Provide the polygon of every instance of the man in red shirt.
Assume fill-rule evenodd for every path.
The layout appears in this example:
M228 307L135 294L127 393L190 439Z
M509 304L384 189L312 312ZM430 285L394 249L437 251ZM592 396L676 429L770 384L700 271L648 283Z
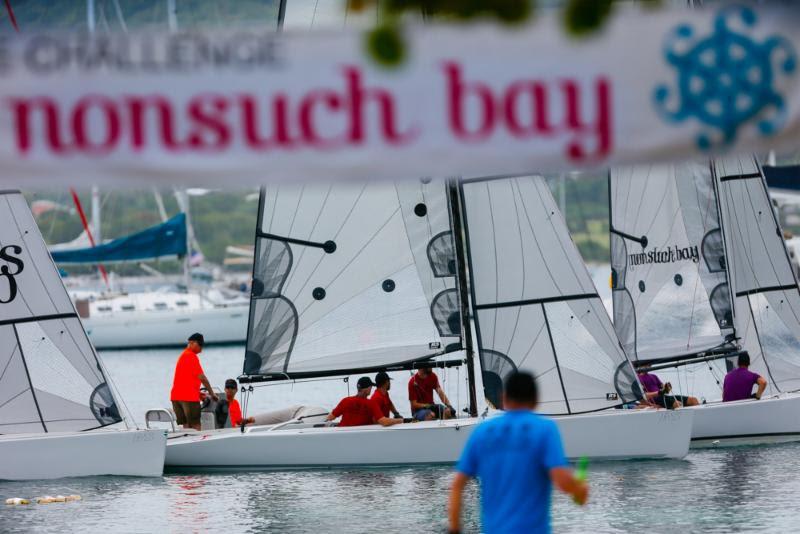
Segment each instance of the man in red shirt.
M201 333L194 333L189 337L187 346L177 361L170 398L172 402L173 409L176 415L177 423L185 428L192 428L200 431L200 388L201 382L215 401L219 400L203 371L197 355L203 351L204 339Z
M450 404L448 399L441 387L439 383L437 375L433 372L431 367L422 367L410 379L408 386L409 399L413 418L420 421L431 420L438 418L450 419L454 417L455 411ZM435 404L433 401L433 392L435 391L440 399L444 404Z
M235 398L238 387L236 380L232 379L227 379L225 383L225 393L228 406L228 419L229 417L231 427L236 428L242 425L243 419L240 405ZM245 425L254 423L255 421L254 417L248 417L244 422Z
M395 418L400 418L401 416L391 400L389 395L390 383L391 379L387 373L382 371L376 374L375 381L376 388L375 391L370 398L370 400L377 404L381 412L384 417L389 417L390 412L393 414Z
M338 426L342 427L351 426L371 425L376 423L384 426L388 426L403 423L403 418L390 418L383 415L378 407L377 403L373 402L368 398L374 385L373 381L368 377L361 377L357 383L357 394L353 396L344 398L340 402L331 412L327 417L326 421L332 421L341 416L342 418Z

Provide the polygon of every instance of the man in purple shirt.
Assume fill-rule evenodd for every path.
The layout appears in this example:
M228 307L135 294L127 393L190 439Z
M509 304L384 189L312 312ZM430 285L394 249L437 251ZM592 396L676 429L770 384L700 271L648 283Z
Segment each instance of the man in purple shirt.
M723 402L728 402L742 400L751 398L760 399L767 385L766 380L761 376L749 370L750 360L749 354L745 351L738 355L738 367L726 374L723 386ZM759 386L757 392L753 396L752 389L755 384Z
M671 392L672 387L670 383L663 384L657 375L648 372L650 365L648 364L640 367L640 371L638 375L639 380L645 392L645 401L647 405L653 405L670 409L679 408L683 406L694 406L699 404L697 397L678 395L666 395Z

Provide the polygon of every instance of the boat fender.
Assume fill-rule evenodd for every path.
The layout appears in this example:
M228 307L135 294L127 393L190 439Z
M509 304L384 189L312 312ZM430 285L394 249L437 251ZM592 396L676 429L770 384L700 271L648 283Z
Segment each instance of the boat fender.
M6 499L5 504L8 505L26 505L30 503L31 502L27 499L23 498L8 498L10 499Z
M51 496L45 496L41 497L37 497L34 501L38 504L47 504L55 502L54 498Z
M54 497L54 502L66 502L66 497L62 495L57 495L59 496Z
M66 501L68 502L79 501L82 499L80 495L74 494L76 495L70 495L66 497Z

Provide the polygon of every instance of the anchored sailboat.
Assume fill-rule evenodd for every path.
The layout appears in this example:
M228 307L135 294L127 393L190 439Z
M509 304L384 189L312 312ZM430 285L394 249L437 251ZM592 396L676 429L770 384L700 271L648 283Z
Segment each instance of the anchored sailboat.
M105 429L111 425L124 422L115 394L109 386L106 372L88 340L24 198L17 191L0 191L0 337L3 341L0 356L0 456L7 460L0 463L0 479L30 479L113 474L117 475L160 476L163 469L165 438L163 432L128 429Z
M800 440L800 397L786 392L800 388L800 343L797 339L800 298L779 225L771 205L761 169L753 157L729 157L704 164L692 163L670 166L651 166L611 170L609 179L614 325L629 357L638 364L647 363L674 376L673 384L715 402L721 400L721 381L741 350L749 351L753 370L767 379L769 386L764 400L729 403L713 402L695 408L694 445L722 442L731 444Z
M687 453L692 415L611 409L639 397L637 381L542 177L450 183L424 179L415 184L337 184L321 187L287 185L271 186L262 191L258 219L252 300L242 383L252 384L415 368L422 365L467 367L470 389L468 412L477 414L476 384L479 379L472 371L471 320L465 306L471 300L483 380L490 401L499 407L498 385L512 369L532 370L540 377L542 412L563 415L557 419L568 455L600 458L681 457ZM169 468L264 468L431 463L454 463L466 438L480 418L469 418L398 425L337 428L295 419L277 425L174 434L168 442L166 464Z

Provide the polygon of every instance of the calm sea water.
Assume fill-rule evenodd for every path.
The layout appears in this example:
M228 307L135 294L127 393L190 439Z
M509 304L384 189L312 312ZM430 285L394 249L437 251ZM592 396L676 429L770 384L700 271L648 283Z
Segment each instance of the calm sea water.
M0 482L0 498L80 493L82 502L11 507L0 505L0 532L199 532L203 531L264 532L444 532L447 492L453 469L448 467L219 474L169 474L157 479L106 477L27 482ZM797 530L800 481L796 475L800 445L694 451L683 461L635 461L590 464L591 503L579 508L563 496L554 497L553 522L555 532L730 532L735 531L784 532ZM130 411L141 424L145 409L167 405L173 369L179 350L108 351L101 354ZM330 407L348 393L348 385L340 379L291 386L283 385L258 389L250 401L253 412L301 403ZM241 370L243 347L209 347L200 358L213 384L220 385ZM463 371L450 370L439 374L452 401L462 406L466 403ZM465 531L479 531L478 487L472 484L468 489L464 521ZM403 380L396 380L395 399L402 399ZM397 406L407 413L403 402Z

